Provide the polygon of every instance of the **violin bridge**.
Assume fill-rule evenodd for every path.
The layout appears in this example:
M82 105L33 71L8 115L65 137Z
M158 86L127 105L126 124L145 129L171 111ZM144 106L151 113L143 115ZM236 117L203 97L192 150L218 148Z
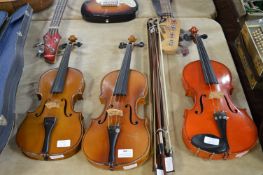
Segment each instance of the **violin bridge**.
M210 92L209 97L209 99L219 99L224 98L224 93L222 92Z
M60 106L58 101L50 101L45 104L45 105L48 109L55 108L59 108Z
M114 116L123 116L123 111L118 109L108 109L107 112L109 117Z

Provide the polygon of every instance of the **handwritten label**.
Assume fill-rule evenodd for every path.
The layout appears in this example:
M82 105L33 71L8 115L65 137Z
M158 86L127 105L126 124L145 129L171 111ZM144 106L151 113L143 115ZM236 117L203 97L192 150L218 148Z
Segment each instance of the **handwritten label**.
M212 145L219 145L219 139L215 138L210 138L212 137L205 136L204 141L204 143Z
M57 147L59 148L70 147L71 143L71 141L69 140L58 140L57 143Z
M126 166L123 166L123 169L126 170L134 168L138 166L137 163L134 164Z
M166 170L167 172L171 172L174 171L173 160L173 158L171 157L166 157L165 160L165 164Z
M133 156L133 149L119 149L118 152L118 158L132 158Z
M245 152L242 152L238 154L236 154L236 157L239 158L246 154L247 153L249 152L247 151L243 151Z
M160 169L157 169L156 172L157 175L164 175L164 171Z
M63 153L62 155L59 155L49 156L50 159L57 159L64 158L64 157Z

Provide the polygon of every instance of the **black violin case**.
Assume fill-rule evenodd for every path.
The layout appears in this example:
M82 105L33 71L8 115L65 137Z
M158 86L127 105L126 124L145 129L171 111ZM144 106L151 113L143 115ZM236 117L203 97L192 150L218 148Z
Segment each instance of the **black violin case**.
M15 113L16 93L19 81L21 77L24 65L24 61L23 52L26 38L31 20L33 9L28 5L24 5L15 12L8 18L8 12L0 11L0 154L7 143L15 122Z

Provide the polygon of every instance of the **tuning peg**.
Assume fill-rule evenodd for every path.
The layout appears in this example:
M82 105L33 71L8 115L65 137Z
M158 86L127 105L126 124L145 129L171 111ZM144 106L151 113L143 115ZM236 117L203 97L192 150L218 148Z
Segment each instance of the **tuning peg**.
M144 47L144 43L142 42L138 42L140 43L135 43L134 46L140 47Z
M38 42L34 44L33 47L34 48L40 47L45 44L42 42Z
M74 44L74 46L81 47L83 44L84 43L78 42Z
M199 36L203 39L207 39L208 37L208 35L207 34L203 34Z
M185 33L184 32L182 39L186 41L191 41L192 39L191 33L189 32Z
M63 50L67 47L67 43L62 43L64 44L59 45L58 50Z
M122 42L119 44L119 48L121 49L126 48L127 44L128 43Z

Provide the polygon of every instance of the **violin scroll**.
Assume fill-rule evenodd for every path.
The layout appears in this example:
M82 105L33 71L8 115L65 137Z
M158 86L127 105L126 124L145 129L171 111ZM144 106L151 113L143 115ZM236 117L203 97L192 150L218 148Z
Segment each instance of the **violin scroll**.
M189 40L188 38L191 37L194 42L196 42L196 38L197 36L203 39L207 39L208 37L208 35L206 34L198 35L198 31L199 31L197 27L193 26L192 28L191 26L191 29L189 29L190 34L191 32L190 36L185 36L183 37Z
M192 35L196 35L198 32L199 31L197 27L193 26L193 28L192 26L190 30L189 28L189 33L190 31Z
M128 39L129 42L128 43L122 42L119 44L119 48L121 49L126 48L127 44L132 44L133 46L140 47L144 47L144 43L142 42L135 43L137 39L137 37L136 39L134 35L131 35Z

